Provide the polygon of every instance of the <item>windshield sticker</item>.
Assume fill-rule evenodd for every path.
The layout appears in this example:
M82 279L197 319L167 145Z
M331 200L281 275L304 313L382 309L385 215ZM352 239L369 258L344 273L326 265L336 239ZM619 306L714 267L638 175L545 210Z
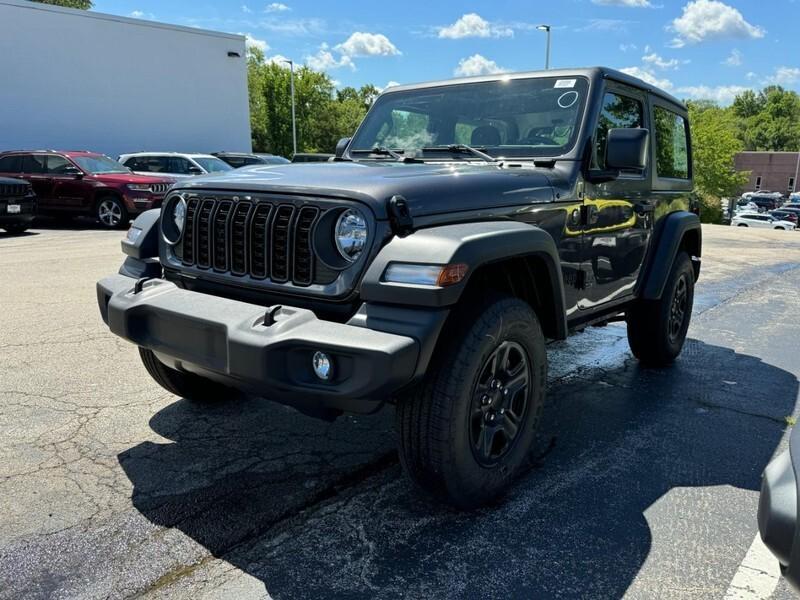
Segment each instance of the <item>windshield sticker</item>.
M573 88L576 83L576 79L560 79L555 82L554 88Z
M558 99L558 106L564 109L572 107L577 101L579 97L578 91L569 91L561 95Z

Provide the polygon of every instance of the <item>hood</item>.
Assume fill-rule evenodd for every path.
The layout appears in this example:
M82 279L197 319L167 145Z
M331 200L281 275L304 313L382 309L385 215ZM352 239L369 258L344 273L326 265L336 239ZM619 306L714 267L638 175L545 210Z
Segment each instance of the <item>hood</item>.
M141 175L133 173L99 173L89 175L93 179L105 183L113 183L117 184L136 183L146 184L161 183L174 183L175 179L169 177Z
M472 210L553 201L553 191L547 177L537 169L503 168L493 164L472 162L428 164L381 161L356 162L293 163L288 165L272 165L254 166L224 173L201 176L179 182L174 188L190 191L197 189L217 189L241 192L272 192L358 200L369 205L378 219L386 218L386 203L393 195L402 195L408 203L411 213L415 217L462 210Z

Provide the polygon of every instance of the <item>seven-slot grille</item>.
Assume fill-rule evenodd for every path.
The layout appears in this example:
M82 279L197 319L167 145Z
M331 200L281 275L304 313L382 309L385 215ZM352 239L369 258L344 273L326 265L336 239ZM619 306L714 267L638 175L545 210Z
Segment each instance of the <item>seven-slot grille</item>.
M152 194L161 195L165 194L169 188L173 184L169 183L155 183L150 185L150 191Z
M0 197L23 197L28 195L30 191L30 185L26 183L0 183Z
M297 206L289 204L246 200L238 201L228 198L195 198L187 199L185 228L179 254L183 264L242 276L246 275L259 279L267 278L278 283L290 282L296 285L309 285L314 282L316 262L312 250L312 231L321 213L320 208L311 205Z

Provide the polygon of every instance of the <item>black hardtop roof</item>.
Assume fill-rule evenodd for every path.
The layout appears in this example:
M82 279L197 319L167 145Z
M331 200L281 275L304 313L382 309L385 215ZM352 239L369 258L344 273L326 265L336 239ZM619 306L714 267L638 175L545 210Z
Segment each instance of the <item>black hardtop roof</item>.
M613 80L645 90L681 108L686 111L684 103L665 91L636 77L614 69L596 66L598 67L570 68L507 73L457 78L394 86L388 89L384 93L388 94L396 92L430 88L467 83L474 83L495 81L511 79L521 79L537 77L570 77L583 76L592 81L603 79Z

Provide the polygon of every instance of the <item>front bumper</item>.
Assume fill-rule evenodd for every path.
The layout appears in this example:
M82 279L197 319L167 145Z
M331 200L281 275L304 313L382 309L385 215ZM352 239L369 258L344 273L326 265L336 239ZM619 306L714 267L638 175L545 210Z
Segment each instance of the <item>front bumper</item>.
M797 526L800 473L800 434L796 428L790 437L790 448L771 461L764 472L758 510L758 522L760 534L764 543L780 563L782 573L796 591L800 591L800 531Z
M310 310L285 306L278 311L271 326L264 325L265 307L182 289L171 282L159 279L148 280L137 294L133 291L136 280L122 275L114 275L97 282L97 297L102 317L113 333L154 352L162 362L175 369L191 372L270 399L308 409L327 408L359 413L375 412L390 395L414 379L421 344L412 337L318 319ZM334 358L334 373L331 381L324 382L316 378L312 369L312 357L315 351L324 351Z
M4 197L0 199L0 224L7 224L30 223L34 218L36 210L36 202L34 197L16 198L8 198ZM8 213L8 205L14 205L19 206L19 213Z

